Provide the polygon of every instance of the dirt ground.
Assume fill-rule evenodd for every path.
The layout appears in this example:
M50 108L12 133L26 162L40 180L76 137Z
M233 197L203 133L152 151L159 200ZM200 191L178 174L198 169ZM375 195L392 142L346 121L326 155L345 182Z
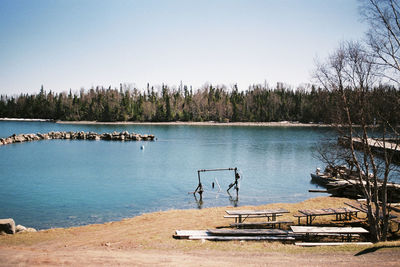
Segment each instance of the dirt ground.
M220 207L198 210L173 210L146 214L117 222L82 227L51 229L34 233L24 233L0 236L0 266L97 266L101 265L112 266L116 265L145 266L234 266L242 265L257 266L321 266L325 265L334 266L400 266L400 241L394 241L366 246L321 247L305 248L278 242L222 242L178 240L172 238L175 230L182 229L188 230L207 229L228 224L232 221L223 218L226 207ZM324 197L311 199L300 203L286 204L272 204L255 207L240 207L257 209L282 207L287 209L292 213L284 215L282 220L293 219L292 215L300 208L344 207L343 203L347 199ZM325 223L321 220L315 223Z
M122 250L109 248L72 249L64 248L60 249L26 248L1 248L0 255L2 259L1 266L39 266L37 265L60 266L64 265L73 266L113 266L118 265L141 266L252 266L367 266L399 266L400 262L400 253L398 249L380 249L373 251L358 254L348 252L332 253L311 253L307 252L299 254L291 254L275 252L266 252L266 253L219 251L201 250L188 252L167 250L161 251L157 250L127 249Z

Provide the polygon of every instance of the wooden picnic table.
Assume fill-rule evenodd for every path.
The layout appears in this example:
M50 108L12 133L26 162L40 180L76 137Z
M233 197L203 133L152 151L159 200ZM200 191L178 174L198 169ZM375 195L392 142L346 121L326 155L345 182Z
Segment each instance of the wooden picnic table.
M306 217L306 225L311 225L313 220L318 216L320 216L335 215L337 221L346 220L350 220L352 219L352 215L356 216L359 211L358 209L352 208L328 208L324 209L307 209L297 210ZM300 223L300 217L298 217L299 219L299 225Z
M368 210L366 205L362 203L357 201L358 202L353 201L351 202L344 202L344 204L352 208L359 210L361 212L368 213Z
M351 236L357 234L367 234L370 232L369 231L361 227L324 227L304 226L290 226L293 233L296 234L302 234L307 236L312 235L326 235L339 234L337 235L347 236L347 239L350 243L351 239Z
M284 213L289 213L289 211L285 209L275 209L255 210L226 210L226 213L231 216L234 216L235 220L235 223L242 223L248 218L253 218L266 217L268 221L276 221L277 214L278 215Z
M346 202L343 204L347 205L352 208L356 209L360 212L364 212L364 213L368 214L368 208L366 204L358 202L353 201L351 202ZM390 214L389 217L389 219L397 218L397 216L393 214ZM372 205L372 211L373 213L376 212L374 205ZM382 209L380 206L380 214L382 214ZM382 219L382 215L381 216Z

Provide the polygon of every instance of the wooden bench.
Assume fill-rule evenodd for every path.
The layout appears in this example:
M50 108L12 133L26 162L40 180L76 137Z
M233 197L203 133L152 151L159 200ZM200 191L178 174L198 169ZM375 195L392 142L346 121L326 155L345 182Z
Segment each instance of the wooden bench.
M347 220L337 221L339 220L333 220L332 223L335 224L339 225L343 224L344 225L348 225L359 224L367 222L367 218L359 218L355 215L351 214L349 219Z
M317 235L321 236L326 235L328 236L333 234L335 235L339 235L343 237L347 236L347 241L349 242L351 241L351 237L355 235L366 234L370 232L361 227L324 227L302 226L290 226L294 234L301 234L305 236L307 238L311 236L312 235Z
M294 222L290 221L270 221L266 222L261 222L243 223L234 223L229 225L232 227L242 228L251 227L260 227L271 226L272 228L276 228L276 225L280 230L282 224L291 224Z
M206 231L208 232L206 233L213 235L234 236L251 236L255 235L258 236L262 236L266 235L273 236L285 235L286 236L288 235L288 231L279 229L227 229L210 229Z
M207 236L189 236L188 240L200 240L221 241L291 241L291 242L295 241L295 238L290 236L221 236L209 235Z
M336 225L352 225L365 223L368 220L364 219L354 219L352 220L348 220L338 221L334 220L336 221L332 221L330 222Z
M315 242L296 242L295 245L298 246L312 247L313 246L331 246L348 245L373 245L373 243L369 242L351 242L353 243L345 242L329 242L325 243L323 242L319 243Z

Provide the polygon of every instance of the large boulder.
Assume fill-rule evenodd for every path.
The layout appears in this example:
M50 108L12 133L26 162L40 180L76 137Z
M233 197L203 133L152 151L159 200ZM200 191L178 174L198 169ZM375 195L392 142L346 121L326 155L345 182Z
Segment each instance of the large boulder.
M0 219L0 232L3 232L9 234L15 234L16 229L15 228L15 223L13 219L9 218L7 219Z

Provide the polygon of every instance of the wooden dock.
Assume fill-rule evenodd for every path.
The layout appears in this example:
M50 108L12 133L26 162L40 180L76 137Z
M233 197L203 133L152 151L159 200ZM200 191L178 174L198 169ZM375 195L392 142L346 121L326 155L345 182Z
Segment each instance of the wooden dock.
M363 176L363 180L364 181L360 182L357 176L347 168L340 166L335 167L336 170L326 170L322 174L322 172L311 173L311 181L327 189L325 190L327 191L317 190L310 189L309 192L319 192L328 193L338 197L345 197L354 199L358 199L363 197L362 192L360 187L361 183L366 184L366 179L370 179L365 175ZM387 182L386 186L387 188L388 200L391 202L400 202L400 184L391 182ZM379 191L382 186L382 181L378 178L378 185Z
M374 152L379 156L383 156L385 152L385 151L389 154L393 154L393 160L399 163L400 159L400 147L399 140L393 139L386 139L384 143L382 139L374 138L368 138L366 141L370 148L371 148L372 152ZM362 150L364 147L365 140L361 138L355 137L352 138L353 142L354 148L358 150ZM343 145L344 146L348 146L350 141L348 137L340 137L338 140L339 144Z

